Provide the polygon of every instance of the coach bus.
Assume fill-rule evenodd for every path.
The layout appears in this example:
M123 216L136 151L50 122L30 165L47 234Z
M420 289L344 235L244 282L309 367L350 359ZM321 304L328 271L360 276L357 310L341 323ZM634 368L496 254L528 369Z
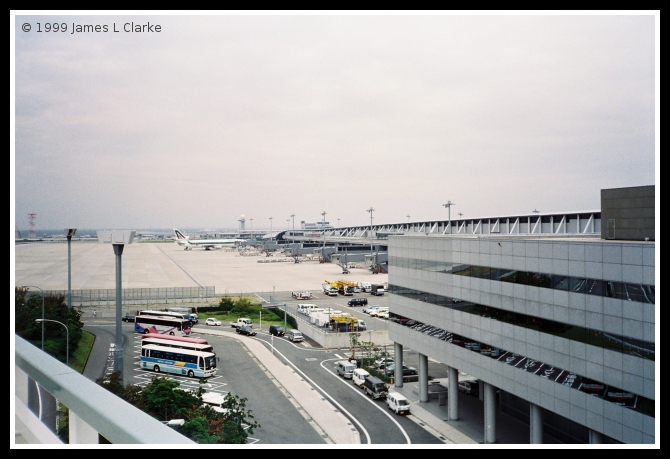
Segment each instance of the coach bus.
M189 338L181 337L148 333L150 334L144 334L141 339L141 346L152 344L154 344L166 347L171 347L181 349L188 349L215 353L211 344L209 344L205 339Z
M155 333L160 334L175 335L176 332L181 332L188 335L192 326L192 322L190 320L179 317L167 315L145 315L141 313L135 317L135 322L134 331L140 333Z
M214 376L217 370L216 365L216 355L212 352L163 346L158 344L143 344L141 345L140 366L141 368L159 373L168 373L191 377L192 378L202 378Z

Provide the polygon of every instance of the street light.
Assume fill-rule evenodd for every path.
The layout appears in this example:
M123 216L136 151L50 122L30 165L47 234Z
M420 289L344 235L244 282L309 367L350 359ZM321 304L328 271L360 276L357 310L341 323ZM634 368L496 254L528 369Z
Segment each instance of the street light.
M250 218L251 226L251 237L252 243L255 239L254 240L253 228L253 218Z
M325 218L326 214L325 209L321 214L323 217L323 235L324 239L323 243L323 247L325 250L326 242L325 223ZM323 255L325 259L325 251L323 254Z
M123 345L122 322L122 255L125 244L131 244L137 231L131 230L110 231L100 230L97 233L98 243L111 243L116 257L116 301L115 334L114 361L114 371L119 372L121 382L123 382Z
M290 216L293 220L293 225L292 238L292 242L294 245L295 241L295 218L294 220L295 214L291 214Z
M372 229L373 211L375 211L376 210L371 207L367 210L370 214L370 245L371 253L372 255L373 248L372 233Z
M410 215L405 216L408 218L408 222L409 224L410 216Z
M273 238L272 233L272 221L273 217L269 217L269 218L271 225L271 231L270 235L271 237L270 241L271 243Z
M44 327L44 322L53 322L58 323L66 328L66 365L69 366L69 330L67 326L63 323L55 320L45 319L35 319L36 322L41 322L43 327Z
M67 305L68 303L68 308L72 308L71 297L71 241L76 232L76 228L69 228L64 230L67 238L68 244L68 298Z
M447 204L444 204L442 205L448 209L448 215L449 221L448 226L450 235L452 232L451 228L450 215L450 207L455 204L453 203L449 200Z
M36 288L40 290L42 295L42 317L41 321L45 320L44 319L45 313L45 306L44 293L42 289L36 286L32 286L24 285L26 286L22 286L22 288ZM41 348L43 352L44 350L45 334L45 327L43 322L42 324L42 329Z

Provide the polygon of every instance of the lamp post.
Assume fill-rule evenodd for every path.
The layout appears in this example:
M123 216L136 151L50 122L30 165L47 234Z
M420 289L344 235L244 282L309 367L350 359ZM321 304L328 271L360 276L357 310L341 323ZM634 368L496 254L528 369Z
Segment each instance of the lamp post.
M375 211L376 210L371 207L367 210L370 214L370 243L371 255L373 250L372 230L373 229L372 225L373 215L373 211Z
M45 327L43 322L45 314L45 304L44 293L42 289L36 286L32 286L24 285L26 286L22 286L22 288L35 288L41 291L42 299L42 319L39 321L42 322L42 326L41 347L42 351L44 351L45 333Z
M408 218L408 222L409 224L410 216L410 215L405 216Z
M450 212L450 207L456 204L452 203L450 200L445 204L442 205L448 209L448 219L449 219L448 223L449 233L451 234L452 230L451 232Z
M292 242L294 245L295 241L295 218L294 220L295 214L291 214L290 216L293 220L292 229L293 229L292 234Z
M323 245L324 250L326 246L326 231L325 233L326 228L325 217L327 213L326 214L325 209L321 214L323 217L323 236L324 238ZM325 258L325 254L324 252L324 256Z
M123 346L122 323L122 255L125 244L131 244L137 231L105 231L101 230L97 231L98 243L111 243L116 257L116 302L115 333L114 364L114 371L119 372L121 381L123 384Z
M71 297L71 241L76 232L76 228L69 228L65 230L68 243L68 298L67 302L68 308L72 308Z
M290 221L292 220L288 219L286 220L287 222L287 233L290 229Z
M270 241L271 243L273 238L272 233L272 223L273 217L269 217L269 218L271 225L271 233L270 235L271 237Z
M44 322L53 322L58 323L66 328L66 365L69 366L69 330L67 326L63 323L55 320L45 319L35 319L36 322L41 322L43 327L44 327Z
M253 218L250 218L251 226L251 238L252 242L254 241L253 228Z

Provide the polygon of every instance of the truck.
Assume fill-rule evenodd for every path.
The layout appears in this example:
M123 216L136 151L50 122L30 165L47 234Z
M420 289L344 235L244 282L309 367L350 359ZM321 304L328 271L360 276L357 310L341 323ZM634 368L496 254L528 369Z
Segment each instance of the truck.
M372 284L370 293L375 296L383 296L384 294L384 286L381 284Z
M231 327L236 328L239 326L247 326L252 327L252 322L250 318L239 318L234 322L230 322Z
M369 293L371 293L371 283L369 282L359 282L358 285L362 292Z

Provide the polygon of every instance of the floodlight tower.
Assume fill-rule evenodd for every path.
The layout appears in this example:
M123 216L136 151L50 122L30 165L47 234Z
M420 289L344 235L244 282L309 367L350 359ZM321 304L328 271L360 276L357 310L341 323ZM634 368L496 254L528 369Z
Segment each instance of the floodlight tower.
M450 207L456 204L452 203L450 200L445 204L442 205L448 209L448 217L449 221L448 224L449 231L450 235L452 232L451 228L450 213Z
M376 210L371 207L370 208L366 210L370 213L370 243L371 253L372 255L373 247L372 233L373 227L372 223L373 217L373 211L375 211Z

